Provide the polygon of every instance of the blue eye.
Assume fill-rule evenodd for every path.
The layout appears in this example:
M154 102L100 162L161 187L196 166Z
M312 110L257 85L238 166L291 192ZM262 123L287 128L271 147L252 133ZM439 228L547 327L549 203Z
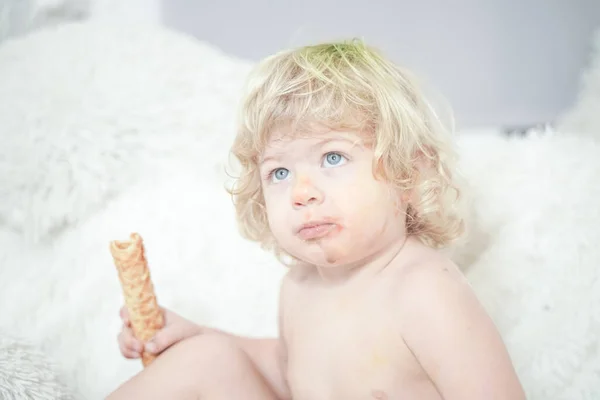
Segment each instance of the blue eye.
M278 181L283 180L287 178L289 174L289 170L288 170L284 168L276 168L272 173L272 178L274 181Z
M338 153L334 152L331 152L326 154L324 161L325 166L337 166L342 164L348 159L342 155Z

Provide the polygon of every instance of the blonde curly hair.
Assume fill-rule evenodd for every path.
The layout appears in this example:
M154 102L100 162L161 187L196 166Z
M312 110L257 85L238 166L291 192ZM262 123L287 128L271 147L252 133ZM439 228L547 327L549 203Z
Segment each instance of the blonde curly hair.
M233 197L240 229L245 238L261 243L264 248L280 252L270 231L260 179L258 163L272 132L279 126L292 126L295 131L311 131L317 125L335 130L352 129L370 134L374 151L374 177L384 179L397 189L412 193L408 206L406 220L408 234L418 237L423 242L435 248L444 247L462 235L464 224L458 203L460 193L454 170L455 155L448 141L448 132L425 99L411 74L388 60L377 51L358 40L351 41L307 46L278 53L263 60L250 75L242 104L238 132L231 149L241 166L241 173L229 191Z

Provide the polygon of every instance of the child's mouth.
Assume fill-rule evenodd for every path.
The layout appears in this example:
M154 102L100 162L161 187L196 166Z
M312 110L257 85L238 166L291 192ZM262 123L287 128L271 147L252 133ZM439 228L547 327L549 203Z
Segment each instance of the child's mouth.
M327 223L314 223L306 224L298 231L298 235L301 239L306 241L311 240L319 239L327 236L335 230L337 230L337 225L333 223Z

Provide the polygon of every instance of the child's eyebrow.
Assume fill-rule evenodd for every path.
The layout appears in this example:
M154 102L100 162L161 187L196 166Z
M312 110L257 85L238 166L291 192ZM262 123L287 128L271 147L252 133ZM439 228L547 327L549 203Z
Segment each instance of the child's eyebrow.
M281 159L282 153L277 152L277 153L270 154L260 159L260 163L258 164L263 164L270 161L278 161Z
M362 144L362 141L359 139L351 140L347 138L343 137L332 137L334 138L329 138L325 139L314 145L313 144L313 149L317 147L321 147L329 143L334 142L344 142L349 144L353 147L357 146Z

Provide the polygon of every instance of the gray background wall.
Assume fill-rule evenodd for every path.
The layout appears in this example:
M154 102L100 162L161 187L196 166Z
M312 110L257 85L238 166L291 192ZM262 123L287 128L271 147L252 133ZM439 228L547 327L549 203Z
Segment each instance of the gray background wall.
M367 2L359 0L305 0L301 1L241 0L200 1L195 0L162 0L162 20L169 26L194 35L234 55L255 60L282 48L325 40L353 37L361 37L385 51L396 61L414 69L432 84L453 106L459 128L503 125L526 125L550 121L574 101L581 71L589 56L592 32L600 23L600 0L421 0L376 0Z

